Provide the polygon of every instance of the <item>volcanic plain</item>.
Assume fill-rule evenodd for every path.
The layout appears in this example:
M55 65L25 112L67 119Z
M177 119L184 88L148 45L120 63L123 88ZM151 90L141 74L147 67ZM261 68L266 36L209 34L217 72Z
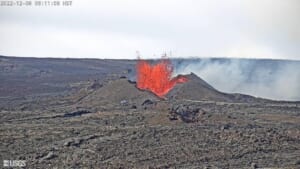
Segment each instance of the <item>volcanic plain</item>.
M6 57L0 56L0 160L26 160L26 168L121 168L199 168L214 169L237 168L276 168L295 169L300 168L300 102L282 101L277 101L240 94L224 93L218 90L193 73L186 75L188 82L178 84L166 95L162 98L148 91L137 89L134 79L136 61L122 60L68 59L49 59Z

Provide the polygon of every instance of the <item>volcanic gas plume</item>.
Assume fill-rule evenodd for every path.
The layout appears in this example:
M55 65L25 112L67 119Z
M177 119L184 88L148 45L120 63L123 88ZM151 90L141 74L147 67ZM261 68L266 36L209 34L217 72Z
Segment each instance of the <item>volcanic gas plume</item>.
M144 60L139 59L136 66L137 80L137 87L140 89L144 90L148 90L160 97L162 97L168 93L177 83L182 83L187 82L187 78L183 76L179 76L172 78L173 67L170 61L170 60L163 58L160 62L154 65L152 65L146 61Z

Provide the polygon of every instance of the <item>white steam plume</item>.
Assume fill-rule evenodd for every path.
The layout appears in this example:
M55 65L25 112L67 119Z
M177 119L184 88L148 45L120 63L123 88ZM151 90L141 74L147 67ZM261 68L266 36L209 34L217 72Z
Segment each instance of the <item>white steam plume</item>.
M300 101L300 62L296 61L271 60L239 59L210 59L206 58L204 59L180 60L174 61L175 69L175 74L188 74L192 72L205 80L218 90L223 92L248 94L253 96L277 100L281 100Z

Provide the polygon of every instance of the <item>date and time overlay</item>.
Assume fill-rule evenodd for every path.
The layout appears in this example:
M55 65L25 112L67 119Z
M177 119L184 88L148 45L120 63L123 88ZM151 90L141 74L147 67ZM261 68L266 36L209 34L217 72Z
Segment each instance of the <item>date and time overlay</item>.
M0 0L0 7L5 7L3 6L10 7L39 7L43 6L56 7L71 7L73 5L73 1L71 0L22 0Z

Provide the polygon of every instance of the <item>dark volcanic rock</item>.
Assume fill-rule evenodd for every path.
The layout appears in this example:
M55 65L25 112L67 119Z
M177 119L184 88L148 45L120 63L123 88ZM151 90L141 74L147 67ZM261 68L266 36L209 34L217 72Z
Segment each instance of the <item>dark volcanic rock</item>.
M41 70L47 71L45 76L37 76L25 82L24 77L31 77L31 66L24 66L19 60L16 67L9 69L10 73L4 71L0 76L1 95L0 100L0 159L9 160L26 160L26 168L280 168L284 169L299 168L300 140L300 111L299 102L262 102L258 99L250 96L238 94L226 94L216 90L194 74L188 75L189 82L177 85L164 99L159 98L150 92L137 89L134 84L119 78L117 71L126 70L124 65L127 61L112 61L104 60L99 62L104 64L93 64L95 60L79 61L64 60L61 62L48 58L44 64L34 64L38 75ZM52 86L62 80L72 87L72 92L59 95L42 95L46 92L58 92L62 90L52 90L48 83L44 88L39 88L50 81ZM93 82L92 74L104 86L89 88ZM14 76L18 81L12 81L11 73L19 70L19 76ZM117 74L106 79L102 78L105 72ZM20 97L25 94L35 94L31 91L40 91L37 96ZM19 97L6 98L7 94L13 96L20 93ZM83 110L89 110L93 113L85 115ZM31 89L26 93L21 91L26 87ZM1 58L0 67L7 60ZM88 62L93 67L85 67ZM75 62L77 66L69 67ZM63 71L69 66L68 72ZM83 79L92 79L87 81Z
M87 110L80 110L78 111L77 111L69 113L66 113L62 116L65 117L71 117L80 116L84 114L86 114L93 113Z
M146 100L142 103L142 106L147 105L151 105L155 103L151 100L148 99Z
M198 107L191 105L186 105L180 104L182 105L176 105L171 108L170 115L170 120L176 120L178 115L183 122L191 123L189 122L195 122L199 121L200 117L203 113L204 111L202 110Z
M94 81L91 86L88 87L88 89L95 90L100 88L104 85L102 84L98 81Z

